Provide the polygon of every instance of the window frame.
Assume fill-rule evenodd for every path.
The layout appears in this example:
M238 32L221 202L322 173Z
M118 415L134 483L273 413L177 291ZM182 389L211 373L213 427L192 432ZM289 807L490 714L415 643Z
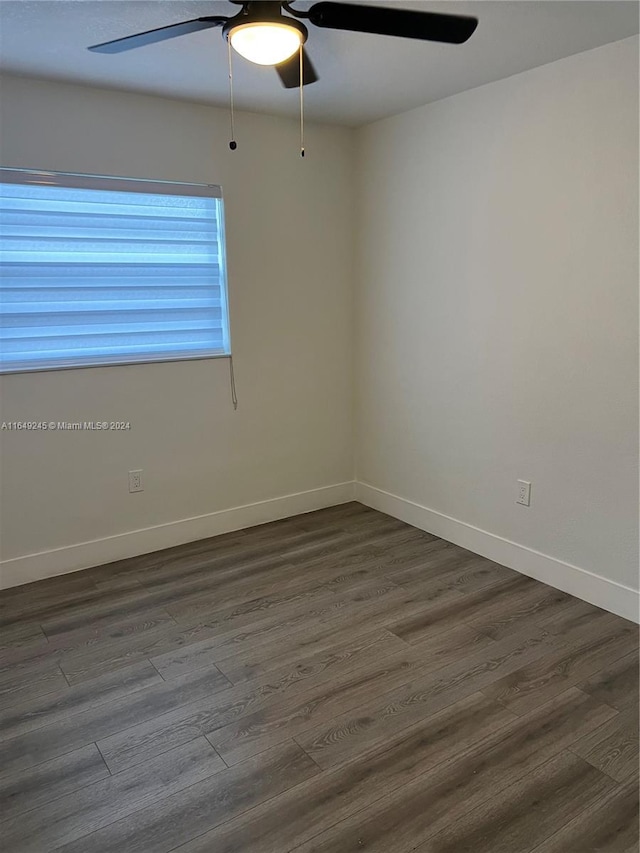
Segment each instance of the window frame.
M218 243L222 337L224 351L219 353L201 353L177 355L144 355L138 358L123 355L116 360L92 363L78 363L25 366L5 366L0 348L0 376L8 375L69 370L105 368L147 364L232 358L227 267L224 199L221 186L216 184L185 183L181 182L67 172L0 167L0 184L9 184L58 186L66 188L181 196L219 199L220 205L218 223ZM0 279L2 266L2 254L0 250ZM3 302L0 297L0 313Z

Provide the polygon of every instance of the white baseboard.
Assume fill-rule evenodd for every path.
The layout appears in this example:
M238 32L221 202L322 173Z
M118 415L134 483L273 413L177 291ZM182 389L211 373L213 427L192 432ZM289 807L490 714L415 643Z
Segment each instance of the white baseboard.
M297 515L354 500L354 482L346 482L215 512L60 548L18 557L0 562L0 589L7 588L155 551L280 519Z
M369 507L376 509L494 561L632 621L639 622L640 592L576 566L511 541L416 503L362 482L355 482L355 499Z
M573 565L544 554L363 482L346 482L288 495L74 545L0 561L0 589L7 588L151 552L355 500L483 556L630 620L640 622L640 592Z

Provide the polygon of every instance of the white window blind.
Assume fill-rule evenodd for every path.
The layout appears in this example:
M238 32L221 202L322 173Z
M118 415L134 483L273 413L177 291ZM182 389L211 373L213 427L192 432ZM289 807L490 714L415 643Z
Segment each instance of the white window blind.
M219 187L0 169L0 225L2 240L0 279L1 333L0 344L2 372L210 357L230 354L225 265L223 204Z

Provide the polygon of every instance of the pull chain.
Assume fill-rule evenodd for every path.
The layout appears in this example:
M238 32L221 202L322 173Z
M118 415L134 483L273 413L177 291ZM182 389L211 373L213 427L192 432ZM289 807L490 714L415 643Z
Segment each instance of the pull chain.
M300 64L299 62L300 68L300 140L301 148L300 153L301 157L305 158L304 135L304 101L303 90L304 90L303 83L303 47L301 43L299 52Z
M231 138L229 145L231 150L236 150L237 146L235 139L234 112L233 74L232 63L232 54L230 41L228 41L228 60L230 96L230 116ZM237 410L238 404L235 381L235 376L234 372L233 359L232 355L229 355L230 385L232 403L234 410Z
M228 147L232 150L236 150L237 146L235 139L234 114L234 103L233 80L232 57L232 50L230 40L227 41L228 47L228 70L230 99L230 116L231 136L231 140Z

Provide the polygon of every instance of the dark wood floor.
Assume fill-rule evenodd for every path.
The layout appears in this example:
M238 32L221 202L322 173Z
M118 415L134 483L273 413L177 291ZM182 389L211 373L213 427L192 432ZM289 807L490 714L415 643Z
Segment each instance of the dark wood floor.
M60 851L67 853L360 853L463 853L629 853L638 849L638 633L635 625L358 504L354 503L7 591L0 601L0 846L5 853Z

